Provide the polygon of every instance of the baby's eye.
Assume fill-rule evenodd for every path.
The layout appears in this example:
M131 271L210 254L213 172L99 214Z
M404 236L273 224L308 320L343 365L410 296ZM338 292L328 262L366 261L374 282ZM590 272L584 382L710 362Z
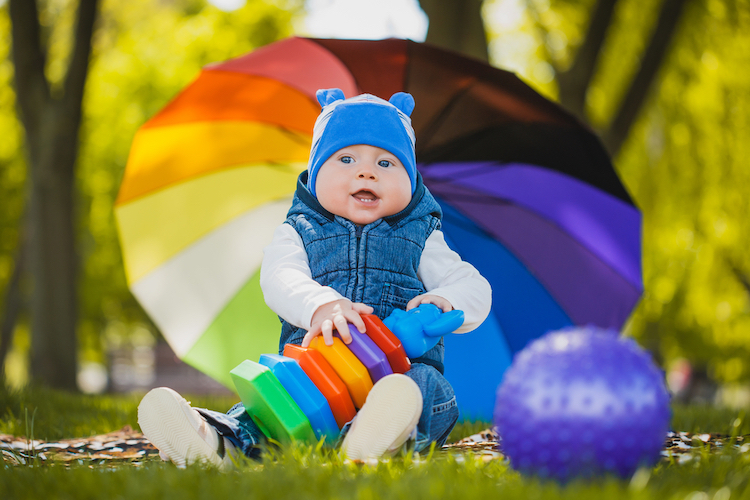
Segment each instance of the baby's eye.
M378 163L379 166L386 168L391 166L393 164L388 160L379 160Z
M354 161L352 157L350 156L344 156L340 158L340 160L342 163L349 164L353 162Z

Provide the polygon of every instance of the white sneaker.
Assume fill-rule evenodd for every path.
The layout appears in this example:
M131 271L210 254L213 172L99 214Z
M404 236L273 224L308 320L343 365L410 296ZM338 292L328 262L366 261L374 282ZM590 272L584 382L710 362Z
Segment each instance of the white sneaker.
M423 401L420 389L412 379L402 374L393 374L382 378L373 387L369 393L365 403L355 418L342 444L341 448L349 460L365 460L369 458L379 458L384 455L396 453L413 433L421 415Z
M196 462L202 462L223 468L232 467L231 456L236 448L227 440L219 435L215 429L183 398L174 390L164 387L152 389L145 395L138 406L138 422L144 435L159 451L162 459L167 458L181 468Z

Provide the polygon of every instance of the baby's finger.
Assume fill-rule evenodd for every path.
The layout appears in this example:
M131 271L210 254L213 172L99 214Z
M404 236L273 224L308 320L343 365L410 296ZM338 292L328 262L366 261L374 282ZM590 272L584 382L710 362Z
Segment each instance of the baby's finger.
M360 313L353 309L347 316L349 323L353 324L361 334L366 332L366 327L360 315ZM370 314L368 313L362 313L365 314Z
M451 312L453 309L452 305L446 300L441 297L435 297L429 302L437 306L441 309L443 313Z
M301 346L304 347L309 347L310 343L314 337L315 337L321 333L321 331L319 327L313 327L312 329L307 332L303 338L303 340Z
M333 333L332 335L333 322L330 320L324 320L321 326L322 333L324 341L327 346L333 346Z
M443 297L435 295L424 294L416 297L407 303L407 311L417 307L422 304L431 304L441 309L444 313L452 311L453 307L451 303Z
M374 308L368 305L361 303L353 303L351 308L359 314L371 314L374 312Z
M423 295L418 295L412 299L407 303L406 310L408 311L418 306L425 301L426 297Z
M352 340L348 325L347 319L344 314L335 316L334 323L341 339L343 340L345 344L350 344Z

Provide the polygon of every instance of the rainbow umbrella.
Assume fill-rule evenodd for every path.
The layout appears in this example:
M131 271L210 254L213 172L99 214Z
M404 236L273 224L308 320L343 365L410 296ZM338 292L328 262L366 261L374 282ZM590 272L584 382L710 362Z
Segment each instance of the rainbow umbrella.
M412 117L417 136L417 160L425 182L444 209L443 229L449 244L488 278L493 286L493 312L475 333L446 337L446 375L454 385L464 417L491 418L495 390L514 353L547 331L565 326L590 324L619 330L641 295L640 214L617 176L604 149L593 133L560 107L538 94L511 73L430 45L395 39L376 41L291 38L270 45L239 58L206 67L190 86L140 129L135 138L116 208L130 287L180 358L231 387L227 372L243 360L278 350L279 321L264 305L257 279L262 250L289 208L297 174L305 168L313 123L319 111L314 92L319 88L340 87L348 97L365 91L388 99L396 91L412 92L417 104Z

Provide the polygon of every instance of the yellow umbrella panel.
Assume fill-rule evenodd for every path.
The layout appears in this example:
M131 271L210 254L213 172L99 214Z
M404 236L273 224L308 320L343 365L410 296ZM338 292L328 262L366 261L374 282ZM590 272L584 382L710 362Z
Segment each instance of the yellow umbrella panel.
M306 166L311 136L264 123L212 121L143 128L139 131L132 147L126 174L115 209L128 281L132 291L179 357L230 387L229 369L245 359L258 359L260 354L278 351L279 320L264 304L258 282L258 275L263 248L270 242L274 228L284 221L299 174Z

